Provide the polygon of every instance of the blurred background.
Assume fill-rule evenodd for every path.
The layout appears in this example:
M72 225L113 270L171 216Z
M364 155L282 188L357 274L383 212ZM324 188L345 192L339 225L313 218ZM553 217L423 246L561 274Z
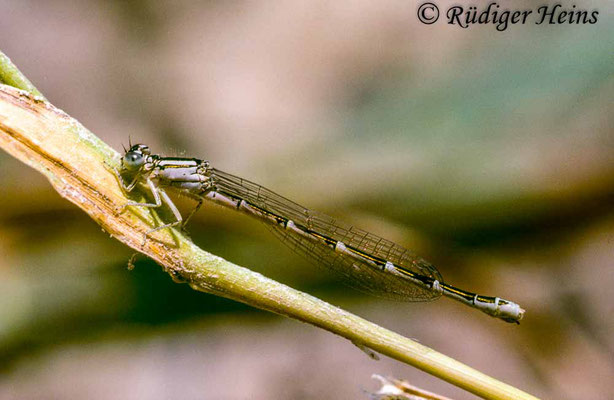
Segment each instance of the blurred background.
M349 290L335 278L291 252L259 223L216 206L205 205L189 226L194 241L204 249L342 307L539 397L562 399L605 399L614 391L614 304L610 299L614 278L614 27L611 1L583 1L577 7L600 11L597 25L515 25L500 33L491 25L461 29L441 22L425 26L416 19L417 1L314 1L250 2L228 1L48 1L0 0L0 47L51 102L71 115L117 150L129 141L148 143L155 153L207 158L214 166L254 181L311 208L331 214L415 250L437 266L447 281L465 289L515 300L528 311L520 326L506 324L446 299L430 303L395 303ZM126 267L132 251L102 232L85 214L59 196L42 176L0 151L0 399L361 399L378 386L370 374L392 375L437 393L460 399L476 397L413 368L390 359L374 361L348 342L317 328L175 284L155 263L141 256L131 272ZM533 1L500 2L502 7L535 8Z

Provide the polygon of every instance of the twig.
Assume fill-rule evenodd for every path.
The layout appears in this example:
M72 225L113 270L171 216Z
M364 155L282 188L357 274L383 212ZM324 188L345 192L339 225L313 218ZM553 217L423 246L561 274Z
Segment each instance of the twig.
M45 175L60 194L81 208L113 237L158 262L175 281L188 283L193 289L219 295L318 326L383 354L414 366L484 398L495 399L535 399L530 395L479 372L431 349L311 296L269 279L248 269L236 265L200 249L178 231L161 230L142 246L143 233L153 225L152 214L139 208L132 208L123 213L117 211L127 201L107 165L116 165L119 155L75 120L40 97L36 97L25 91L0 84L0 146L12 155Z
M373 400L386 400L391 399L400 400L404 399L411 400L452 400L452 399L420 388L410 384L406 381L401 380L391 377L384 377L374 373L371 378L379 380L382 386L379 391L372 396Z

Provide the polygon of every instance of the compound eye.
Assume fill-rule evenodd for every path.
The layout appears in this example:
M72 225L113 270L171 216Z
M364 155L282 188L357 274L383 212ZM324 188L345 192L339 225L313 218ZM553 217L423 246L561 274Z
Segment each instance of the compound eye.
M127 170L138 170L143 165L145 161L143 155L139 153L133 152L127 152L123 158L123 164Z

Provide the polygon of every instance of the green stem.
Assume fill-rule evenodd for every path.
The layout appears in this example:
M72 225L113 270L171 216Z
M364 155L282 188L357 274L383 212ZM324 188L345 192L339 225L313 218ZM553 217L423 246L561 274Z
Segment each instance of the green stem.
M5 55L1 50L0 52L0 82L19 89L25 90L36 96L38 96L44 99L44 96L36 88L18 69L12 62L9 57Z

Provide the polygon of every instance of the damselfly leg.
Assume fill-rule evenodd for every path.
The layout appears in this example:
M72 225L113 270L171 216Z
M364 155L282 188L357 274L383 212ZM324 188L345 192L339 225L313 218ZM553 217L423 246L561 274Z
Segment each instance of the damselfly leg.
M169 207L175 218L175 221L152 228L147 231L143 234L143 241L142 246L144 246L147 240L147 236L154 232L164 229L173 227L182 224L183 220L181 214L176 206L172 201L168 195L163 189L156 186L150 177L145 177L145 183L154 199L153 203L129 201L122 206L120 212L124 212L127 207L131 206L151 208L158 208L165 204ZM127 194L133 191L140 179L138 171L128 185L125 182L120 172L116 169L114 169L116 177L123 191ZM190 215L191 215L198 210L194 210Z

